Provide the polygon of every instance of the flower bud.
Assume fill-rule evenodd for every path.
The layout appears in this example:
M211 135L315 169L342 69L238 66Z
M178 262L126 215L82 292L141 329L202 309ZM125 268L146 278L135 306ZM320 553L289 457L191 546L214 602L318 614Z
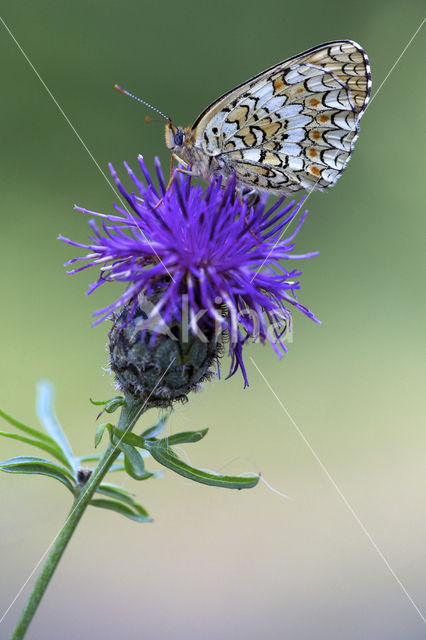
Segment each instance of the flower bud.
M129 303L113 316L113 325L109 333L110 366L115 375L117 385L124 394L131 397L132 401L143 403L147 407L170 407L175 400L187 401L187 394L191 391L196 390L204 380L210 379L215 373L210 367L219 355L221 347L213 330L206 330L198 336L189 331L187 339L182 339L183 330L180 323L176 320L159 330L158 325L154 326L147 320L148 315L139 304L132 312L133 303ZM156 304L158 298L157 294L153 300Z

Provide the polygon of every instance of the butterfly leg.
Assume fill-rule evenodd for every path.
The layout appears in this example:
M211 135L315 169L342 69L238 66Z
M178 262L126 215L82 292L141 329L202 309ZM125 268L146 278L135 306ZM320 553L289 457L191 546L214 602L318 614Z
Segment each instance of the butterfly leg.
M180 157L173 153L171 158L170 173L170 178L169 185L171 185L173 178L173 160L176 159L178 163L184 167L183 169L179 165L176 171L183 174L196 177L196 174L191 170L191 166L180 158Z
M169 183L167 189L171 186L173 179L173 166L174 160L176 160L178 164L184 167L184 169L188 169L189 165L181 158L176 154L172 152L171 156L170 165L170 176Z
M242 196L248 207L256 206L258 203L260 199L260 193L259 191L255 189L250 189L252 190L247 191L242 194Z
M241 205L245 202L249 208L256 205L259 199L260 195L257 190L253 189L248 192L240 192L237 187L236 192L239 201ZM245 217L245 221L246 225L249 229L250 234L256 239L259 244L262 244L262 242L257 236L249 225L248 216L246 213Z
M191 176L193 177L197 177L195 173L191 170L189 169L184 169L179 168L178 167L176 171L185 175Z
M174 177L173 170L173 163L175 159L177 162L185 167L184 171L178 167L178 171L191 175L190 171L186 171L189 166L187 163L174 153L173 152L171 156L170 167L170 176L169 181L166 187L166 192L170 188L173 182ZM162 197L154 207L155 210L162 202L163 198Z

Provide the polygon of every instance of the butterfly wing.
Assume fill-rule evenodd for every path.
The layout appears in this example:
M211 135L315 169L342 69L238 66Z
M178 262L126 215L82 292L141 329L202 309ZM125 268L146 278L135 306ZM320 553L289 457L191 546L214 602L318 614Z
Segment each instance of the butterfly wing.
M359 120L367 105L371 90L371 76L367 54L359 45L351 41L336 41L320 45L274 66L222 96L205 110L197 119L191 129L193 144L209 156L215 156L228 173L235 172L239 181L254 188L283 193L314 188L323 189L333 185L341 174L349 160L359 129Z

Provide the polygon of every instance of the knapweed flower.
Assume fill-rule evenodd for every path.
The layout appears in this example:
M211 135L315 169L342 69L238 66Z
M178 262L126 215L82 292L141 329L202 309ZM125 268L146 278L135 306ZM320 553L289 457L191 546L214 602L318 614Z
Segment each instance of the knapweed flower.
M145 328L137 337L144 336L148 326L150 333L149 344L153 344L153 336L162 335L167 327L172 338L183 344L190 334L207 343L213 339L226 343L231 359L229 377L240 368L246 385L248 381L243 359L243 347L250 340L270 343L279 356L287 350L283 340L291 322L291 308L295 307L316 322L314 315L295 298L301 272L288 266L292 260L313 257L316 253L294 254L294 240L306 216L306 210L290 234L285 237L286 229L302 207L303 199L297 205L294 200L284 206L285 197L280 198L271 208L266 209L267 196L261 195L255 207L241 201L232 176L224 188L220 179L213 179L206 189L192 185L190 177L175 171L171 186L167 188L158 159L155 160L158 188L154 183L140 155L139 162L144 179L143 183L125 163L125 167L136 189L128 194L110 165L110 169L118 188L129 207L115 205L117 214L104 214L77 207L81 211L101 219L101 227L92 219L90 223L93 234L88 245L59 238L88 252L85 256L72 259L66 264L85 259L85 265L70 272L75 273L90 266L100 268L100 276L89 288L88 294L107 282L117 281L126 283L126 288L116 301L95 313L95 324L111 316L120 317L119 326L129 324L144 309Z

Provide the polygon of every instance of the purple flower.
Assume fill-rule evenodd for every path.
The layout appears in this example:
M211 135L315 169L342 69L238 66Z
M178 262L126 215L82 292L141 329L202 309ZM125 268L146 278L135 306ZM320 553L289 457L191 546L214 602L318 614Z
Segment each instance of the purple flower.
M248 382L243 360L243 346L249 340L269 341L280 356L286 351L284 338L291 321L291 308L295 307L318 323L311 311L297 301L295 293L300 287L298 279L302 272L282 266L290 261L315 256L317 252L300 255L293 254L295 238L306 216L306 210L290 235L284 238L287 227L301 209L303 198L297 205L294 200L283 206L285 197L280 198L271 208L265 210L267 196L261 195L258 203L250 208L246 202L241 203L232 176L224 189L218 179L213 179L205 190L191 184L191 178L176 172L171 186L168 190L157 158L155 163L159 189L155 185L140 155L139 162L146 185L124 164L135 186L135 191L127 193L110 164L110 169L119 190L130 208L114 206L119 215L107 215L76 207L80 211L102 218L101 229L93 219L89 223L93 232L89 244L74 242L61 236L61 240L88 251L87 255L70 260L66 265L85 259L87 264L69 272L74 273L89 267L100 267L100 276L90 287L87 293L91 293L102 284L113 281L125 282L128 286L116 301L95 313L97 324L129 302L136 307L142 297L157 296L152 316L159 314L166 325L182 319L187 313L190 329L209 327L226 334L231 358L229 377L241 368L246 386Z

